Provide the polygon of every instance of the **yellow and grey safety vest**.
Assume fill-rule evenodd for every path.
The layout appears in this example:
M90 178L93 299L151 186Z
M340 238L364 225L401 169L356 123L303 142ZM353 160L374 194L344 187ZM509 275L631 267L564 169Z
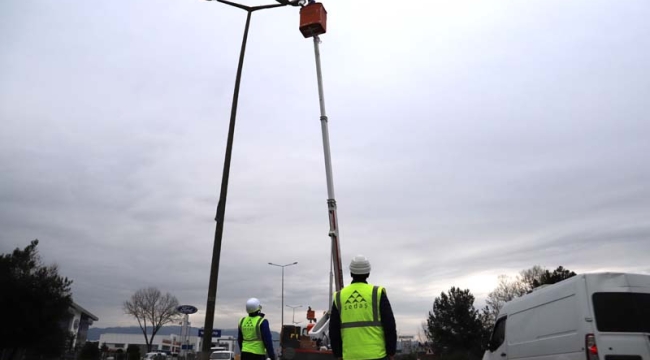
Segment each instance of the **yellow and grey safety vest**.
M358 282L351 284L335 294L335 305L339 311L341 320L341 335L343 346L343 360L379 359L386 357L384 331L382 326L379 307L381 294L385 291L383 287Z
M261 324L264 319L260 316L248 316L241 319L239 325L243 338L241 351L255 354L264 355L266 354L266 350L261 333Z

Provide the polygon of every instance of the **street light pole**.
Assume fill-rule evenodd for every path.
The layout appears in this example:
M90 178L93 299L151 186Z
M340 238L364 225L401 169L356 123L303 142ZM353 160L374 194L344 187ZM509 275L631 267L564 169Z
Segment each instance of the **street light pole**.
M300 322L296 323L295 320L295 309L298 308L302 307L302 305L286 305L286 307L292 308L293 312L292 317L292 324L295 325L299 323Z
M277 266L282 268L282 278L281 299L281 330L284 323L284 268L288 266L296 265L298 262L282 265L276 264L269 262L268 264L273 266Z
M223 233L227 194L235 126L240 85L246 46L250 24L251 16L254 11L290 5L298 6L297 4L286 2L275 4L250 7L224 0L218 0L216 1L247 11L247 16L240 53L233 96L227 141L219 200L217 207L215 220L216 224L207 300L202 348L201 348L203 360L209 360L212 341L212 332L214 324L214 315L217 292L217 288L221 249Z

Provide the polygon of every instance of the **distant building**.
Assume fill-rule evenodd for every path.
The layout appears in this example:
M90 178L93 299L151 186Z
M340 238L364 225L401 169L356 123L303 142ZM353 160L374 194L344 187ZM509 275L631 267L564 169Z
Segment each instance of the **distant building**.
M69 309L69 317L62 322L62 327L75 335L72 341L71 347L74 348L78 346L81 347L87 341L87 333L89 326L93 324L94 321L98 321L98 317L94 315L73 301L71 306Z
M197 336L188 336L187 342L183 343L180 334L172 334L170 335L156 335L153 340L151 351L160 351L174 353L182 353L184 349L190 352L197 352L201 350L202 338ZM129 345L138 345L142 354L147 353L146 342L143 334L129 334L107 333L100 335L99 342L101 347L104 343L108 347L109 351L125 351ZM219 346L231 351L236 351L237 345L236 338L229 336L225 336L218 338L214 338L214 347Z
M399 337L398 335L397 349L397 353L405 354L409 354L411 353L416 352L418 343L414 340L415 338L414 336L406 335L400 335Z
M141 354L147 353L146 342L143 334L127 334L107 333L100 335L99 342L100 346L106 345L110 351L125 351L129 345L136 345L141 347ZM156 335L153 340L152 351L166 351L174 353L180 352L181 344L179 335L173 334L171 335ZM199 338L197 337L189 337L192 338Z

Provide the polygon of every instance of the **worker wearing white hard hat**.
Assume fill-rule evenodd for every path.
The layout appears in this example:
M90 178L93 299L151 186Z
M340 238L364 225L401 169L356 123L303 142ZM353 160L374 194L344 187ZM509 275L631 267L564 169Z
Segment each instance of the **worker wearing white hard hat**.
M349 268L353 282L334 295L329 326L330 342L334 356L340 359L353 360L392 359L396 353L397 339L396 325L392 309L384 288L380 286L373 286L367 282L371 269L370 261L363 255L356 255L351 261Z
M241 351L241 360L265 360L269 358L272 360L276 359L273 347L272 337L268 320L264 319L265 314L261 312L262 307L260 301L256 298L249 298L246 303L246 310L248 314L240 320L238 328L238 344Z

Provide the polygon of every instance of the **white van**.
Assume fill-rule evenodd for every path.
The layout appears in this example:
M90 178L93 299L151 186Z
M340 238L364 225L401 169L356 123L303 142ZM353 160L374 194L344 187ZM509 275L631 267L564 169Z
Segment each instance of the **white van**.
M595 273L575 276L558 283L537 289L531 293L506 303L499 313L489 344L489 350L485 352L484 360L530 359L543 360L650 360L650 275L618 273Z

